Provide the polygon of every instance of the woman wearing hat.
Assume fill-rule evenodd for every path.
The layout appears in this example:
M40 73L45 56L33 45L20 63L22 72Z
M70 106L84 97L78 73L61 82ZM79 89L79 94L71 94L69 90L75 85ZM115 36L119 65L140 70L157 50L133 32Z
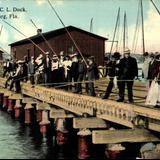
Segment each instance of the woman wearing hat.
M151 81L151 85L149 90L148 93L146 101L147 106L148 105L152 105L159 108L160 106L160 53L158 53L155 55L154 66L154 67L152 71L152 76L153 80Z

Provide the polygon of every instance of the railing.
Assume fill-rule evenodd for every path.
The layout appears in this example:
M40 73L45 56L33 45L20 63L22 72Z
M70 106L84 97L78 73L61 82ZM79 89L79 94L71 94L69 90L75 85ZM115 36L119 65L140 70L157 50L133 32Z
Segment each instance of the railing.
M159 130L160 132L160 110L156 109L143 107L125 103L119 103L115 101L109 100L103 100L99 98L82 95L75 94L67 92L68 91L59 90L52 88L48 88L40 86L35 86L33 89L30 84L26 83L22 83L22 94L27 95L45 102L51 104L58 106L68 111L72 112L76 114L81 115L84 113L88 113L89 115L93 115L103 119L127 126L131 128L133 128L133 123L132 123L135 117L140 116L148 118L153 119L158 122L158 126L157 124L155 130ZM5 80L2 78L0 78L0 86L4 88L4 84ZM154 130L155 123L151 122L153 123L149 124L149 128ZM152 125L150 124L154 124L154 126Z

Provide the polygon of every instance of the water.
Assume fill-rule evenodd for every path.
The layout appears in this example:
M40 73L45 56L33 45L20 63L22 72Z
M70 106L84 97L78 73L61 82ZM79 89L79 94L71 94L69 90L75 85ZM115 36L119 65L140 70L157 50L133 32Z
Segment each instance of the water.
M56 146L55 141L55 137L53 136L52 138L48 139L42 137L35 127L31 128L32 127L26 127L26 126L11 118L11 116L7 113L0 111L0 159L51 159L60 159L64 158L65 159L70 158L74 159L69 155L69 152L66 156L64 152L65 148Z
M53 135L49 138L45 138L40 134L38 126L34 125L33 127L28 127L21 123L12 119L10 115L4 111L0 111L0 159L71 159L75 160L79 159L77 157L78 153L77 152L78 148L76 131L73 133L69 134L68 141L67 145L63 146L58 146L55 142L55 136L54 132ZM94 145L94 147L92 147L92 158L90 159L97 159L104 160L106 159L105 152L105 146L103 145ZM122 155L123 159L130 158L135 159L136 155L137 155L136 150L135 150L138 146L134 144L124 144L127 149Z

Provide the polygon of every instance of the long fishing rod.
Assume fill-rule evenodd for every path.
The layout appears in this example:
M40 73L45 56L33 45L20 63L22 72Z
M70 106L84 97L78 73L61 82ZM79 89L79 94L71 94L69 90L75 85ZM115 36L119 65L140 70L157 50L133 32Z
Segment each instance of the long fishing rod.
M53 49L50 44L41 32L40 33L41 37L42 37L48 46L55 55L57 55L57 54ZM32 19L30 19L31 23L33 24L36 29L38 29L37 24L36 26L35 21L34 23Z
M160 16L160 12L156 5L153 1L154 0L150 0L155 8L159 14Z
M18 29L14 27L14 26L7 22L8 21L3 20L3 22L4 22L12 28L15 29L15 30L26 38L33 44L44 54L45 54L45 51L40 48L36 43L24 34Z
M66 27L62 20L53 6L50 1L51 0L47 0L50 6L54 12L61 23L64 27L71 40L80 54L83 60L86 65L87 67L88 65L85 59L78 46L75 41Z

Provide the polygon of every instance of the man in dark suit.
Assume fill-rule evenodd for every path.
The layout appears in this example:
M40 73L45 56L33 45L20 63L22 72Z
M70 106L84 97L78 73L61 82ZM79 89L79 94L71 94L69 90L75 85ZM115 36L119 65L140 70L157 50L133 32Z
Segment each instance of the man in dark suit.
M74 88L75 88L74 91L75 92L77 88L77 83L76 83L78 80L78 75L79 77L78 72L78 62L79 64L78 59L78 53L73 53L75 54L71 55L72 60L71 71L71 78L73 81L74 83L75 81Z
M122 102L124 101L125 85L127 85L128 93L128 99L129 103L132 103L133 101L133 88L132 90L133 86L134 78L137 77L138 77L138 68L136 59L130 56L130 50L128 49L127 48L124 52L124 58L121 59L119 64L118 67L119 68L118 75L118 80L119 96L119 100L118 98L117 102Z

